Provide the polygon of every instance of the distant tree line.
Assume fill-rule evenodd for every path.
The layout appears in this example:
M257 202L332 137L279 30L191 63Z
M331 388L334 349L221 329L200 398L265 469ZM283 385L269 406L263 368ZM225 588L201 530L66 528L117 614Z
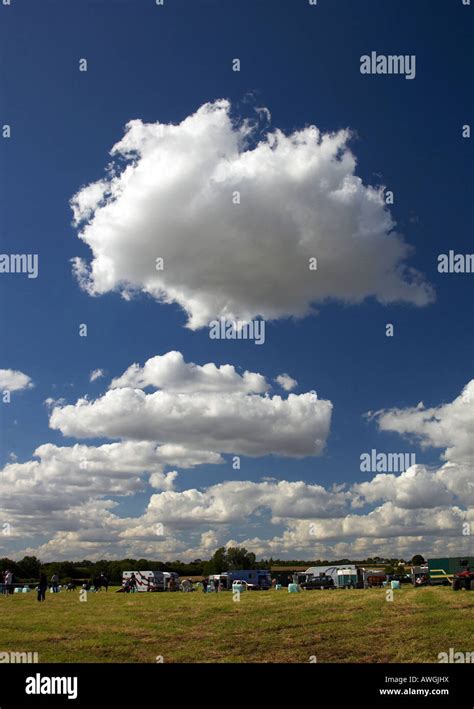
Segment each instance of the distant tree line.
M58 575L61 581L91 579L101 573L105 574L112 583L120 583L123 571L130 570L173 571L183 577L190 576L207 576L214 573L243 569L282 567L302 567L351 564L365 565L380 564L397 569L400 564L408 563L401 559L383 559L378 557L355 561L346 558L337 560L285 560L269 558L257 560L255 554L242 547L221 547L207 560L196 559L190 562L183 562L179 560L163 562L145 559L102 560L96 561L85 560L77 562L63 561L43 563L35 556L26 556L18 562L4 557L0 559L0 574L9 569L17 581L33 581L38 579L41 572L45 573L48 579L54 574ZM415 555L411 563L418 565L425 562L421 555Z

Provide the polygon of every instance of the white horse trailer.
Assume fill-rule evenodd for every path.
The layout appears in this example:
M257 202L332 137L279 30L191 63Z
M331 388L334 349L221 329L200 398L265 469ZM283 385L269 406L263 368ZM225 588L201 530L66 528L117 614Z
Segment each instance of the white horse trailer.
M143 592L160 590L164 590L164 582L163 573L158 571L124 571L122 578L122 586L125 586L132 578L132 574L136 580L136 590L139 592Z
M131 580L132 574L134 574L136 581L136 588L138 592L141 592L154 591L152 592L169 590L171 579L174 581L174 590L178 590L179 586L179 575L174 572L150 571L123 571L122 586L125 586L126 582Z

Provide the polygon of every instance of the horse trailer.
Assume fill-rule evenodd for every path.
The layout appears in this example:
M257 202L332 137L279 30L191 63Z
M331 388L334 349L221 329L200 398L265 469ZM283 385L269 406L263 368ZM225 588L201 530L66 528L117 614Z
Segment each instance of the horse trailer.
M335 588L363 588L364 584L364 579L363 570L354 565L349 565L335 565L311 567L304 572L305 576L311 575L316 577L323 576L329 576L333 581Z
M179 575L174 572L150 571L124 571L122 578L122 586L124 587L134 574L136 581L136 590L139 592L151 592L171 590L179 590Z

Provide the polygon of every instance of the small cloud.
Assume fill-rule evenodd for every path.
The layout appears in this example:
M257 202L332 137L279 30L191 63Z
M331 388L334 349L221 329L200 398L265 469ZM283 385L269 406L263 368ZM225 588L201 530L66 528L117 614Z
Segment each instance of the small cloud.
M275 380L285 391L290 391L296 387L298 383L294 378L285 373L284 373L277 376Z
M22 372L16 370L6 369L0 369L0 388L11 391L17 391L32 388L34 385L30 377Z
M52 408L55 406L62 406L66 404L67 403L66 399L62 398L55 399L51 397L49 397L42 403L48 408Z
M96 369L92 371L91 371L89 379L90 382L93 382L100 378L104 377L106 373L105 370L101 369Z

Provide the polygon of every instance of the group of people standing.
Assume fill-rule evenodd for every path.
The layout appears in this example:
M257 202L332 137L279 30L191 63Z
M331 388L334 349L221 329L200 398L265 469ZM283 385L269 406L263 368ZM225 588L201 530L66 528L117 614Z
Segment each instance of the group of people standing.
M48 582L45 574L41 572L37 588L37 601L45 601L46 593L48 586ZM53 574L51 578L51 585L52 591L56 593L59 592L59 577L57 574Z
M214 592L217 592L225 590L224 584L217 578L211 579L203 578L201 582L202 586L202 591L207 594L208 588Z
M0 583L2 592L6 594L13 594L14 590L14 578L13 573L9 570L5 570L1 576L1 583ZM41 572L37 589L38 597L37 595L38 601L45 601L45 594L48 587L48 583L45 574ZM54 573L51 580L51 584L53 591L58 592L59 588L59 577Z

